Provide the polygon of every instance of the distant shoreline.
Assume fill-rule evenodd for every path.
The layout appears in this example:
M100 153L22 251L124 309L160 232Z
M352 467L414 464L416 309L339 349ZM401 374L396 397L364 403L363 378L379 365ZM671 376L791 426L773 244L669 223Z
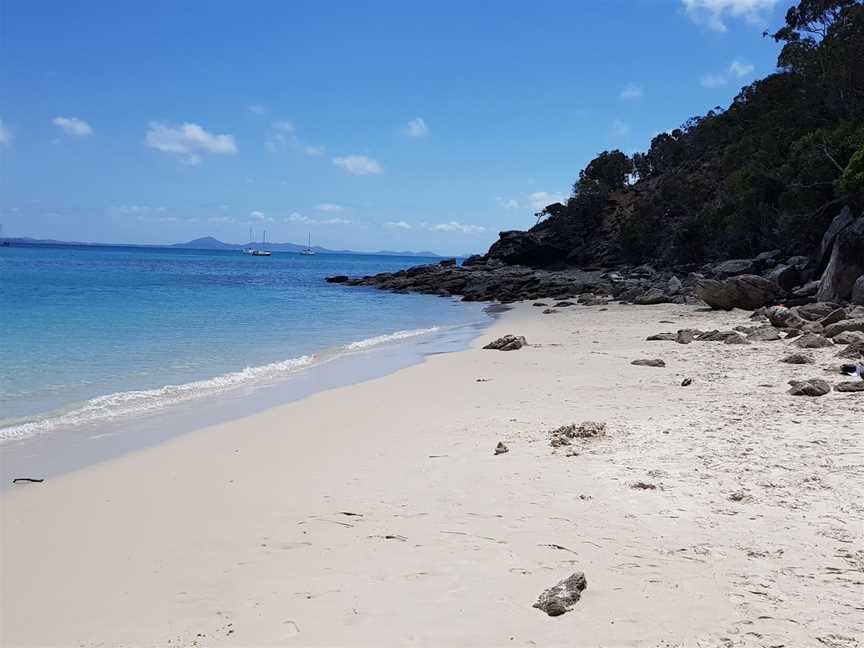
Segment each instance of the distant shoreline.
M0 237L0 241L4 244L8 242L13 246L40 247L97 247L151 249L172 249L214 251L239 251L254 244L250 242L241 244L226 243L210 237L212 244L205 242L197 243L205 239L198 239L184 243L166 244L106 243L70 241L47 239L38 239L27 237ZM352 250L334 250L313 246L312 250L319 254L415 257L420 258L446 258L442 255L429 251L390 251L386 250L369 252ZM274 252L280 252L299 253L305 246L289 243L268 243L267 248ZM462 258L461 255L449 258Z

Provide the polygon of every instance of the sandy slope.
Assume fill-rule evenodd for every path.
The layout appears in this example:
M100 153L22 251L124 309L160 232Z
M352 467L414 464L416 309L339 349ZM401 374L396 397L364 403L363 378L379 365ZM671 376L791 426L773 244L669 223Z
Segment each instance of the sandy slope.
M831 349L812 351L820 363L802 367L776 362L789 349L784 341L741 346L705 343L644 342L645 335L684 327L725 328L747 321L745 313L720 314L671 305L652 307L575 307L550 316L526 305L509 313L469 351L442 356L376 381L331 391L256 416L192 433L171 442L37 485L16 488L2 496L2 646L512 646L856 646L864 634L864 394L832 394L819 399L786 396L786 380L795 377L826 377L823 368L836 362ZM573 612L552 619L530 606L541 591L578 569L585 571L589 586ZM610 437L581 443L578 457L552 451L543 431L585 418L608 422ZM525 334L533 347L507 353L479 349L488 338L506 332ZM667 368L632 367L628 362L637 357L662 357ZM491 450L502 439L512 451L496 458ZM639 480L658 486L654 491L630 488Z

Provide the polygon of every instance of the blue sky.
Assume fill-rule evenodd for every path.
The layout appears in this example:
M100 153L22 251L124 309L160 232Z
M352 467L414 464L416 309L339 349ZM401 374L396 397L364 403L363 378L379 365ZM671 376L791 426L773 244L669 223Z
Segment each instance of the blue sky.
M780 25L789 2L778 0L629 0L549 2L224 2L42 2L38 0L4 0L0 17L0 221L5 235L111 242L172 243L210 234L229 242L246 242L250 226L270 240L303 242L310 231L315 245L363 250L423 248L450 255L485 250L500 230L529 227L537 208L567 195L581 167L603 149L644 150L653 136L717 105L726 106L743 85L774 70L778 47L761 32Z

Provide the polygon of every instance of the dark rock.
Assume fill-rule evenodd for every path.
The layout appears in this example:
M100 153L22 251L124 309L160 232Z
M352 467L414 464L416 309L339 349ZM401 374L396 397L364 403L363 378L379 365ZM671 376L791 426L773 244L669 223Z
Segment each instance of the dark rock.
M757 255L753 260L755 265L758 267L766 270L772 268L778 264L782 256L782 251L778 249L764 252Z
M568 307L576 305L573 301L561 301L554 304L553 305L554 308L561 308Z
M810 333L803 335L795 340L792 344L800 348L813 349L834 346L832 341L820 335Z
M670 300L665 292L657 288L650 288L633 300L636 305L651 305L669 302Z
M817 296L820 301L845 301L850 299L854 285L860 276L864 276L864 217L857 219L838 232L834 241L830 259L821 277Z
M841 333L847 331L864 331L864 318L860 319L849 319L838 322L825 327L824 334L827 338L832 338Z
M650 336L646 338L646 341L677 341L677 334L673 333L658 333Z
M837 357L846 359L857 360L864 359L864 343L855 342L855 343L850 344L837 354Z
M834 218L823 236L818 253L817 260L817 268L820 272L828 265L833 249L835 241L839 233L852 224L855 220L850 207L844 207L838 215Z
M813 280L794 290L792 294L798 298L812 298L816 296L819 286L819 281Z
M699 336L703 334L703 331L696 329L681 329L676 332L675 341L680 344L689 344L696 340Z
M832 339L835 344L847 345L851 344L864 343L864 332L858 331L845 331L835 335Z
M453 267L457 265L457 262L455 258L451 258L447 259L444 259L440 261L439 262L439 266L444 267Z
M808 321L819 321L827 317L830 313L838 308L838 304L831 302L815 302L800 306L795 309L798 314L804 319Z
M774 327L763 327L748 333L747 339L751 341L773 341L782 339L779 333Z
M684 387L690 386L692 383L692 379L688 377L689 378L685 378L681 383L681 386Z
M791 364L812 364L816 361L812 357L805 354L797 353L786 356L780 362Z
M582 591L586 589L587 583L584 573L576 572L540 594L537 601L533 606L551 616L559 616L569 611L580 600Z
M659 367L665 367L666 363L661 359L636 359L629 364L638 366Z
M848 318L847 311L843 308L837 308L823 318L819 323L823 328L835 323L839 322Z
M817 397L827 395L831 390L831 386L827 381L816 378L802 381L793 380L788 383L791 387L787 393L798 396L804 396Z
M737 344L741 345L750 344L747 338L738 333L734 333L726 337L723 344Z
M765 274L765 278L777 284L782 289L788 291L800 285L802 277L801 271L794 266L782 264L775 267Z
M738 336L740 337L738 333L734 331L725 331L713 330L697 335L696 339L697 341L712 342L724 342L728 337Z
M463 267L470 267L486 265L487 260L485 255L472 255L467 258L462 263Z
M334 275L336 276L325 277L325 281L329 283L344 283L349 281L349 277L344 275Z
M850 299L851 303L856 305L860 305L864 306L864 275L863 275L857 279L853 287Z
M670 295L677 295L682 289L683 285L681 281L678 277L673 275L669 280L667 284L667 293Z
M532 304L532 305L536 307L545 307L548 305L544 302L536 302Z
M502 442L499 441L494 450L494 454L497 455L503 454L509 452L509 448Z
M775 303L780 295L780 288L774 283L758 276L745 274L721 281L707 279L702 281L696 289L696 295L712 308L730 310L737 307L747 310L753 310L757 308Z
M542 311L542 314L546 314L546 315L555 313L560 312L556 310L551 308L547 308Z
M725 279L733 276L754 274L758 269L758 264L752 259L732 259L720 263L713 266L712 271L716 279Z
M857 392L861 393L864 392L864 380L858 380L860 381L842 382L837 384L834 389L839 392Z
M521 336L516 336L508 334L484 346L483 349L487 349L504 351L519 350L527 344L525 337Z
M587 306L604 305L608 303L608 300L601 296L595 294L589 293L584 293L579 296L577 301L581 304Z
M492 244L486 256L489 259L499 260L508 265L521 264L531 267L549 267L560 263L562 259L566 257L567 250L564 250L556 245L553 233L547 230L533 231L525 231L514 230L500 232L498 241Z
M794 328L788 329L780 329L786 333L785 339L790 339L800 337L804 332L800 329Z
M800 328L805 325L805 321L800 317L796 311L783 306L774 306L766 310L765 314L772 325L779 328Z

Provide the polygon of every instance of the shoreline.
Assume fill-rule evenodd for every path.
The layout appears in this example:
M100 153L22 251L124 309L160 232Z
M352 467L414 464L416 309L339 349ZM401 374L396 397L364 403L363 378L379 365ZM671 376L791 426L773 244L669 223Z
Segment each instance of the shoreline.
M729 328L749 321L745 312L708 312L682 305L574 307L549 315L522 303L491 324L465 351L435 356L386 376L320 393L245 418L210 426L60 477L0 493L3 515L3 645L331 646L336 645L607 645L612 646L813 644L820 638L860 636L860 589L854 582L856 548L864 538L864 513L855 498L864 486L864 434L860 395L832 393L818 400L786 396L786 379L820 376L834 360L832 349L812 350L819 364L800 367L777 362L790 348L784 341L739 345L645 342L646 336L672 328ZM540 592L576 571L584 571L589 586L571 612L554 619L531 607ZM545 431L586 420L606 422L609 436L577 443L572 457L551 448ZM530 346L514 352L481 350L483 343L506 333L525 335ZM631 359L664 357L666 368L632 367ZM502 456L492 454L498 440L511 448Z
M429 354L456 352L467 348L501 312L491 305L483 309L483 320L463 324L412 331L399 331L355 342L319 353L251 369L252 373L291 363L297 365L281 375L265 380L240 383L218 390L193 394L176 402L157 403L148 409L124 412L79 424L60 424L59 428L33 432L20 438L4 438L0 445L3 455L0 465L0 491L8 489L14 477L53 477L166 441L198 429L247 417L287 403L298 401L316 393L381 377L419 363ZM134 392L97 397L95 401L126 396ZM199 383L212 383L226 377L218 376ZM144 395L164 391L160 389L136 392ZM14 430L16 426L0 429L0 434ZM57 415L47 420L63 419L65 415ZM235 375L250 373L248 368ZM176 389L194 385L170 386Z

